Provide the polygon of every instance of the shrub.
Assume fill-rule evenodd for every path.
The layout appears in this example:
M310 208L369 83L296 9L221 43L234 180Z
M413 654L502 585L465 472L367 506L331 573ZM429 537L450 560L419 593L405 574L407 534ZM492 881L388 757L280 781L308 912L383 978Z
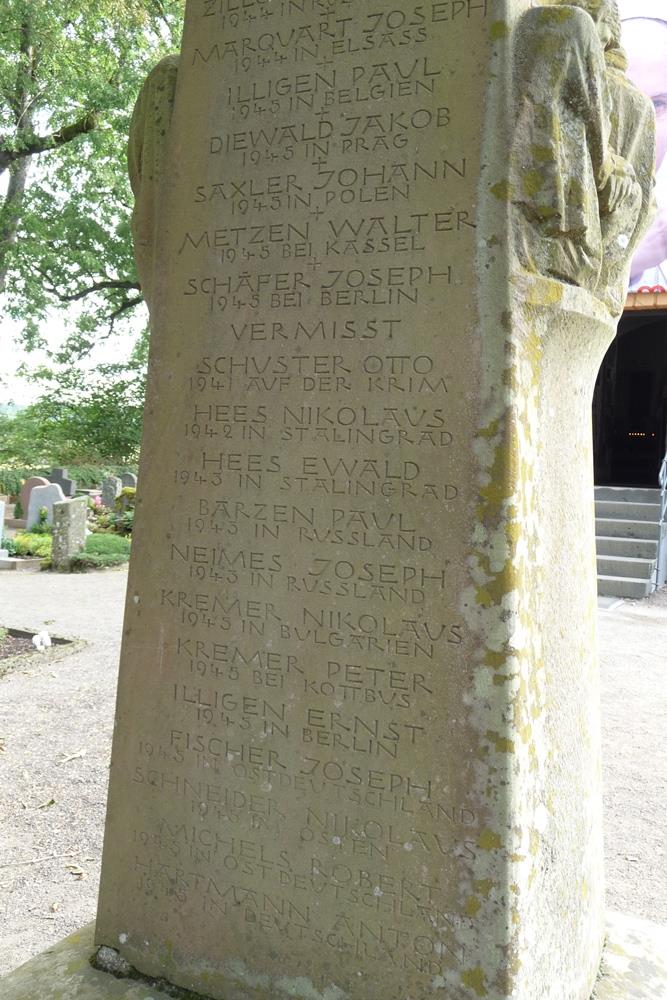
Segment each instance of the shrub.
M41 474L24 469L0 469L0 492L11 496L15 496L19 494L24 481L31 476Z
M105 534L95 534L90 536L86 539L85 548L85 552L91 554L100 555L121 554L129 557L131 545L129 539L117 535Z
M133 530L134 515L136 502L136 489L131 487L125 487L117 498L114 505L114 513L111 518L111 524L114 531L121 535L131 535Z
M93 534L87 538L84 551L73 557L71 561L71 567L73 571L85 571L89 569L105 568L124 564L129 560L131 544L129 539L120 536L116 534Z
M109 532L113 530L113 514L107 510L101 502L101 498L99 496L89 499L87 521L89 530L94 533Z
M33 534L47 534L51 535L53 530L51 525L48 524L48 512L46 507L41 507L39 510L39 521L30 527L30 532Z
M23 519L25 515L23 509L20 499L16 501L14 508L14 518L18 520L19 519Z
M16 554L16 548L15 544L14 539L10 538L0 538L0 549L6 549L10 557L14 557Z
M72 557L70 564L72 571L85 571L89 569L107 568L127 563L128 559L128 555L118 554L112 554L100 555L93 553L84 552Z
M15 554L19 556L32 556L50 560L52 552L52 538L50 534L38 534L28 532L17 534L14 539Z
M119 535L124 536L131 535L133 531L134 514L135 514L134 510L128 510L123 513L117 515L113 518L114 524L114 529Z
M115 502L115 510L121 512L130 509L134 509L136 502L136 489L132 487L124 487L121 491Z

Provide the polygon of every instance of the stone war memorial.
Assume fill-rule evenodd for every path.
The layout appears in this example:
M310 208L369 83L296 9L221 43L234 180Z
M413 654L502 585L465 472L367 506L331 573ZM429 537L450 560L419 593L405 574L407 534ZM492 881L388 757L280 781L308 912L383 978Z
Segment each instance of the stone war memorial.
M615 2L533 5L525 0L188 0L182 53L158 65L138 100L130 142L137 261L151 313L152 343L136 528L129 582L96 935L81 934L9 978L9 999L207 997L216 1000L578 1000L666 996L665 967L646 934L626 933L605 924L590 406L595 377L621 312L631 254L651 218L655 127L650 104L626 79Z

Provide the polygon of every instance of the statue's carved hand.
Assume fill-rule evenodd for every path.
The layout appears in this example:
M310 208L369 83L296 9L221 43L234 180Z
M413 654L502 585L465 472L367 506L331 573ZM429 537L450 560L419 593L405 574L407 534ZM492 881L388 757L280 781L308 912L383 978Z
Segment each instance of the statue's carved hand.
M625 202L638 195L641 199L641 192L634 169L629 162L618 156L614 156L614 167L607 183L602 192L601 202L608 214L615 211Z
M608 185L607 204L609 212L613 212L624 202L630 198L637 184L634 179L626 175L624 176L612 175Z

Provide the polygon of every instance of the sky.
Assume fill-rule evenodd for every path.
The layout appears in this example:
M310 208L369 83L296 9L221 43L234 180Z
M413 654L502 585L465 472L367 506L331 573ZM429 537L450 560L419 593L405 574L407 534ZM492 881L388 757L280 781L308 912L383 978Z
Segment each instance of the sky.
M16 345L15 338L21 328L3 315L0 324L0 404L14 403L21 406L27 405L35 400L39 394L38 388L25 380L15 377L14 373L16 369L26 358L25 351ZM46 360L43 352L37 352L31 356L36 364ZM0 299L0 312L3 306Z
M21 406L26 406L35 401L44 393L44 389L39 385L15 376L16 368L24 363L32 368L49 361L46 351L36 351L28 354L23 347L16 344L22 326L8 318L4 312L0 298L0 405L11 403ZM117 362L119 357L128 352L129 337L128 332L102 340L84 367L93 370L96 364ZM44 324L41 332L48 331L48 344L50 349L56 349L65 338L67 332L63 322L63 318L58 312L52 312ZM145 315L137 315L138 332L145 326Z

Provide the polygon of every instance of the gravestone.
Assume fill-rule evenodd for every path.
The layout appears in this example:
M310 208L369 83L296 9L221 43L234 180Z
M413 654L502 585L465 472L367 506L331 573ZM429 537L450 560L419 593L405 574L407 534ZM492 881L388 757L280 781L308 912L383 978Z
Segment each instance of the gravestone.
M60 486L63 492L66 497L73 497L76 493L76 482L70 479L68 475L68 470L64 468L54 468L49 477L49 481Z
M28 515L30 496L32 489L38 486L49 486L49 480L43 477L34 476L29 478L24 482L20 492L20 501L23 511L23 517L27 519Z
M139 272L151 308L152 339L136 535L129 582L96 941L107 957L211 997L319 999L588 1000L598 976L604 933L590 406L596 372L614 333L631 251L649 218L653 119L623 76L612 23L598 4L532 9L527 0L434 0L421 4L358 0L189 0L181 61L166 60L147 81L135 113L130 150Z
M55 570L69 570L71 566L71 558L85 549L88 503L88 497L80 497L55 503L53 507L53 535L52 564Z
M137 476L131 473L126 473L122 475L121 479L122 489L128 488L137 489Z
M66 499L61 488L58 484L53 484L49 483L49 485L33 487L30 493L29 504L27 512L27 527L28 531L36 525L40 523L40 512L42 508L46 508L46 524L53 525L53 505Z
M122 489L122 484L120 479L115 476L109 476L103 480L101 487L102 504L109 509L113 509L116 499L119 495Z

